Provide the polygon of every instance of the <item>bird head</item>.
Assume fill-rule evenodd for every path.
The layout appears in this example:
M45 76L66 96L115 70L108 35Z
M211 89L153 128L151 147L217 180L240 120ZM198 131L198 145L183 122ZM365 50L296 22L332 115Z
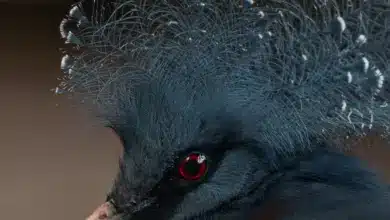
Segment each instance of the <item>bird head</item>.
M56 91L75 94L89 104L108 127L112 128L122 141L124 152L120 162L120 170L107 199L116 209L116 216L122 219L144 219L153 218L174 220L195 219L228 219L247 218L252 210L268 198L268 189L283 176L283 171L293 165L296 160L307 152L323 146L323 142L342 130L344 135L363 135L372 128L387 130L390 123L389 88L386 78L389 74L390 45L388 19L384 14L384 6L369 1L351 5L333 1L314 1L310 4L299 1L259 1L255 3L229 0L214 1L204 0L161 1L85 0L74 5L59 27L67 45L61 67L66 74Z

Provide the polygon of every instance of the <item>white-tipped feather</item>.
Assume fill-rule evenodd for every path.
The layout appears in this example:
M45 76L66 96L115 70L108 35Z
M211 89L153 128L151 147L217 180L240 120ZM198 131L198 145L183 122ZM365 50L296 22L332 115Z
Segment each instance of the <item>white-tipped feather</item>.
M68 72L71 67L72 67L74 60L70 56L66 54L66 55L62 57L61 64L61 68L63 71Z
M254 0L245 0L248 4L252 5L256 2Z
M338 16L337 19L337 20L339 23L341 32L344 32L346 29L346 23L344 19L342 17Z
M342 100L342 107L341 108L342 112L345 112L347 107L347 105L346 100Z
M360 34L356 40L356 43L360 45L364 44L368 41L367 40L366 36L361 34L361 36Z
M347 72L347 76L348 80L347 78L348 83L352 83L353 77L353 76L350 71Z
M375 70L375 75L377 78L377 88L380 89L383 87L384 82L385 78L384 80L384 74L383 76L382 72L378 69Z
M61 36L63 39L67 39L66 38L68 34L68 32L69 31L65 30L65 23L69 20L67 19L63 19L61 22L59 27Z
M258 13L257 13L260 18L264 18L265 16L265 15L264 11L258 11Z
M83 16L83 15L79 7L78 6L74 6L69 12L69 16L73 18L81 19Z
M367 72L369 68L370 63L369 62L367 58L365 57L362 58L364 72L367 73Z
M372 129L374 121L374 115L372 109L368 109L370 116L370 120L369 129Z

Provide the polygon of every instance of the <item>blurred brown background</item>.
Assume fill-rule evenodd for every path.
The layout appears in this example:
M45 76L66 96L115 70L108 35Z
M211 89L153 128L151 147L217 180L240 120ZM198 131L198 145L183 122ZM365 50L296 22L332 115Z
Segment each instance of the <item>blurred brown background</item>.
M0 138L1 142L0 155L0 207L1 219L64 220L84 219L94 207L103 200L116 171L116 164L120 149L119 141L110 131L96 125L93 119L88 117L85 111L72 107L65 97L54 96L50 90L58 84L56 78L60 76L60 55L57 50L61 45L57 26L72 0L12 0L7 3L0 3L0 88L1 112L0 117L1 127ZM359 147L354 153L369 159L373 167L382 170L386 178L390 180L390 151L385 149L385 142L373 135L359 143Z
M0 219L11 220L31 219L36 220L69 220L84 219L104 198L107 191L116 172L117 158L119 151L119 143L111 132L96 125L91 118L88 118L86 112L70 106L66 97L54 96L50 89L55 88L58 82L56 78L61 75L59 68L61 56L56 49L62 45L57 27L70 4L34 5L22 4L14 5L0 3L0 98L1 102L0 127L0 138L1 142L0 151ZM47 0L54 4L56 0ZM44 1L36 0L40 3Z

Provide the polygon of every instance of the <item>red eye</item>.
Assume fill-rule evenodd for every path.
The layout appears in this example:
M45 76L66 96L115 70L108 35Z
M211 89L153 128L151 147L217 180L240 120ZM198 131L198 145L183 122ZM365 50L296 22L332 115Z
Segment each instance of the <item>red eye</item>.
M186 180L198 180L202 178L207 172L207 159L205 155L204 154L196 153L191 153L180 162L179 167L179 172L182 178Z

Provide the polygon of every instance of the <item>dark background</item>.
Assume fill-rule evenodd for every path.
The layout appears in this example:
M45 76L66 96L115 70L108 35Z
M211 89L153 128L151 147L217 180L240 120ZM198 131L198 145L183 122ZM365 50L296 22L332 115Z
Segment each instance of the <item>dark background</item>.
M96 205L102 202L116 172L117 158L120 153L120 143L112 133L98 125L82 108L75 108L66 97L54 96L50 89L55 88L58 82L56 78L62 74L59 69L61 56L57 49L61 44L58 26L71 1L67 0L13 0L7 3L0 0L0 126L0 219L65 220L84 219ZM375 135L371 136L356 144L356 149L353 153L368 159L373 167L384 171L384 177L390 180L390 152L389 147Z

